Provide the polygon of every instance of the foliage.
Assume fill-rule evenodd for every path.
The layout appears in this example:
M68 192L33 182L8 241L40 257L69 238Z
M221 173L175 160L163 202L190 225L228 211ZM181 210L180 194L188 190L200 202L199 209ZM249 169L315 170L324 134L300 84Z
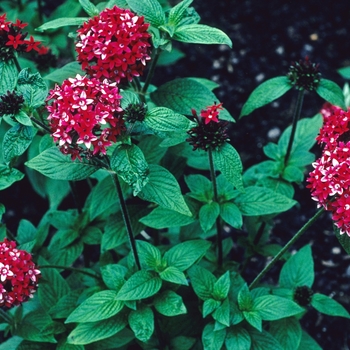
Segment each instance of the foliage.
M33 57L23 60L18 56L27 54L20 45L30 45L20 37L11 39L8 26L22 29L23 23L14 21L25 13L6 4L0 6L8 14L0 16L0 38L9 49L0 51L0 132L1 138L0 189L14 188L25 178L40 196L48 198L49 205L36 228L29 220L20 220L17 233L10 233L4 222L0 226L0 237L16 241L20 249L31 254L41 272L38 289L29 301L13 308L10 301L2 305L13 278L12 265L0 259L0 311L1 349L29 349L90 350L139 348L146 349L319 349L318 343L302 330L300 320L311 306L325 315L350 318L348 311L334 299L312 290L314 272L311 246L307 245L291 256L287 251L308 226L303 227L284 248L270 242L270 233L275 217L296 205L293 185L304 182L306 169L314 160L313 147L322 122L321 114L299 120L304 90L310 89L330 103L346 109L346 99L338 86L330 80L319 78L317 67L307 60L296 63L289 75L276 77L264 82L254 90L243 107L241 117L275 100L295 87L300 91L293 122L283 133L277 143L268 143L263 150L268 159L244 170L240 156L230 141L227 126L235 121L213 92L216 83L197 77L173 79L159 86L151 85L158 66L172 64L185 55L172 45L177 41L190 44L218 44L232 47L231 39L221 30L202 24L190 0L178 1L175 6L156 0L112 0L108 1L66 0L48 18L28 0L26 15L30 31L50 47L42 53L49 64L55 56L61 64L59 68L36 65ZM253 256L276 257L249 286L244 278L245 268ZM285 260L275 285L260 284L261 279L280 257ZM77 199L74 208L63 203L70 190ZM89 193L79 193L75 185L78 180L89 185ZM348 237L336 231L340 243L349 252ZM236 256L237 246L245 252L241 261ZM0 204L0 219L7 210ZM300 83L300 70L308 80ZM72 38L79 54L76 61ZM349 69L339 72L348 78ZM303 68L313 70L305 75Z

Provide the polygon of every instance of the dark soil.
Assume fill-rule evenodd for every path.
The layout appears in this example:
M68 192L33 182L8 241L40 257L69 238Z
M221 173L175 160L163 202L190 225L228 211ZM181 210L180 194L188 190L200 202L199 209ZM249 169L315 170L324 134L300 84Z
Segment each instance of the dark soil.
M297 0L289 1L273 0L257 1L224 0L208 1L194 1L193 5L202 18L201 23L211 25L221 29L229 35L233 42L233 50L225 46L203 45L178 45L188 56L169 68L159 68L159 76L174 77L192 76L210 78L221 85L215 92L219 98L237 121L230 130L232 143L241 155L245 169L265 158L261 148L270 141L274 141L272 130L279 135L291 122L293 106L297 91L291 91L275 102L254 112L250 115L238 120L241 108L254 88L267 79L277 76L285 75L291 62L304 58L307 54L313 62L320 63L320 69L323 77L334 81L343 87L344 81L336 71L340 67L350 65L350 51L349 28L350 2L343 0L338 1L330 0ZM340 302L350 311L350 258L341 247L332 231L332 223L328 214L324 214L295 245L295 250L308 243L312 244L316 275L313 290L333 297ZM7 211L4 219L11 229L16 230L20 218L27 218L37 225L47 203L30 189L28 182L22 181L1 193L0 202L5 204ZM313 310L302 319L303 327L311 336L315 338L323 349L348 349L350 345L349 321L343 318L324 316ZM315 202L311 201L309 191L302 184L296 187L296 198L301 204L284 215L278 217L272 235L274 241L284 245L300 227L313 216L316 210ZM310 117L318 112L324 101L314 93L309 93L305 96L302 117ZM259 259L249 264L247 280L251 281L266 261ZM268 279L276 283L278 279L279 267L269 272ZM314 147L315 152L319 155L319 147ZM158 78L156 85L163 82Z

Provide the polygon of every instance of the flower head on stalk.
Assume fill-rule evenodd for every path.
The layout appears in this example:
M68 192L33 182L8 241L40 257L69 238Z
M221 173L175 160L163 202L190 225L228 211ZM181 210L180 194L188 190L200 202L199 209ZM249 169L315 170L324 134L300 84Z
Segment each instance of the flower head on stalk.
M350 158L349 119L350 115L348 111L344 111L337 107L326 103L321 110L324 119L324 123L317 138L318 142L323 144L324 148L322 156L312 164L314 169L309 175L307 188L310 188L313 200L317 201L319 206L323 206L327 210L332 212L332 218L342 234L347 233L350 237Z
M192 108L192 113L194 117L198 123L198 125L192 128L187 132L191 136L186 140L193 146L193 150L202 149L206 151L210 148L213 149L217 149L221 147L224 143L230 141L227 132L227 127L228 123L223 121L219 121L218 116L220 112L219 111L223 109L222 107L222 103L218 104L214 103L214 105L209 106L201 111L199 117L196 111Z
M6 13L0 16L0 59L5 60L12 59L17 51L19 53L28 52L33 50L39 52L41 49L40 45L41 43L40 41L36 41L32 35L27 40L28 33L22 31L28 24L21 21L17 19L15 23L6 21Z
M48 101L52 100L51 104L47 104L47 109L50 113L48 117L54 140L59 142L59 146L62 153L71 155L72 159L79 158L84 155L88 158L102 154L106 154L106 147L110 146L125 129L120 102L121 97L118 90L116 83L111 83L106 80L102 81L95 78L82 77L78 75L74 78L70 78L64 81L61 86L56 85L55 89L51 90L48 97Z
M124 81L132 81L133 77L141 75L146 65L146 61L150 60L150 35L147 31L149 24L144 22L144 18L133 13L127 9L122 9L115 6L111 9L106 9L99 14L87 22L78 30L78 40L76 44L76 50L78 54L77 60L82 64L82 68L90 75L99 79L107 78L117 82Z
M33 297L33 293L37 290L38 284L38 279L41 277L40 272L33 261L30 253L16 248L16 243L5 238L4 241L0 242L0 307L4 306L10 308L19 305L24 302Z
M320 82L321 78L321 74L319 71L319 64L315 64L310 61L307 55L304 60L300 60L297 62L293 62L290 67L289 71L287 75L291 84L295 86L299 90L306 90L311 91L317 88Z

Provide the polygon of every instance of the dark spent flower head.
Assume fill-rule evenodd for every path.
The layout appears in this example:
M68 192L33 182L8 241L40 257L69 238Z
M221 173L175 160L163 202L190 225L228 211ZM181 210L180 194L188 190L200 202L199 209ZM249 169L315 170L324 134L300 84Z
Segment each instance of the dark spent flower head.
M293 62L291 66L287 75L292 85L294 85L297 89L302 90L306 90L311 91L317 88L320 82L321 78L321 74L319 71L319 64L315 64L310 61L307 55L304 60L299 60L299 62Z
M190 136L187 140L193 147L193 151L199 148L207 151L209 148L214 149L219 149L225 142L229 142L230 140L228 136L227 131L228 122L219 121L218 116L220 112L218 111L223 109L222 103L217 104L214 101L214 105L209 106L202 110L201 109L200 116L203 118L199 118L195 109L191 110L193 115L198 123L198 125L192 128L187 132Z
M51 67L56 67L57 65L57 56L52 53L51 49L48 48L44 46L42 46L40 50L34 54L33 59L35 62L38 68L44 70L48 69Z
M312 290L312 289L307 286L299 286L301 287L297 287L294 292L294 298L295 302L304 307L310 304L312 297L314 293Z
M146 104L142 102L134 104L130 104L124 109L123 116L124 120L130 123L134 123L138 121L141 122L144 120L148 109Z
M13 116L17 114L23 106L24 100L23 96L16 93L16 91L7 91L7 94L0 96L0 117L1 117L5 115L9 115Z
M90 75L99 79L107 78L117 82L124 81L132 81L133 77L141 75L146 65L146 61L150 60L150 40L151 36L147 31L149 24L144 22L144 17L138 16L127 9L122 9L115 6L111 9L106 9L97 16L90 19L78 30L78 40L76 44L77 58L82 65L82 69Z
M0 244L0 307L4 306L8 308L19 305L24 302L33 297L33 293L36 292L38 285L38 280L41 276L40 273L32 259L31 254L23 250L17 249L15 241L11 241L6 238Z

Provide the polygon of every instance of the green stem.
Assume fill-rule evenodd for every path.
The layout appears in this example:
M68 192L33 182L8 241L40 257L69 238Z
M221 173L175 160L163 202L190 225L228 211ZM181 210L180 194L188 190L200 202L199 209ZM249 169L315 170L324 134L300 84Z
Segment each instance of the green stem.
M43 15L42 4L41 0L37 0L38 10L38 16L40 24L44 23L43 22Z
M131 249L134 259L136 265L139 271L140 269L141 271L141 266L138 253L137 251L136 242L135 238L133 234L132 227L125 200L124 199L120 183L117 174L113 172L110 172L113 181L117 191L118 196L120 203L122 214L124 222L127 232Z
M51 134L52 132L46 125L39 121L34 117L33 116L29 116L29 117L31 120L33 122L39 126L46 131L46 132Z
M92 273L88 271L78 268L71 267L67 266L57 265L40 265L39 268L40 270L44 268L51 268L62 269L66 270L80 273L89 276L98 280L101 280L101 277L97 274Z
M214 164L212 150L213 149L209 148L208 151L210 170L211 178L213 186L214 200L217 204L218 202L218 197L217 184L216 180ZM216 220L217 241L218 255L218 265L222 267L223 259L223 253L222 238L222 234L220 222L220 217L218 216Z
M144 98L145 93L146 94L148 88L153 77L157 62L160 54L160 50L157 48L156 48L153 55L148 73L144 84L141 91L141 98L145 99ZM144 100L143 102L145 102Z
M298 91L296 106L294 111L292 128L290 137L289 142L287 148L287 150L284 161L284 165L286 166L288 162L291 152L294 139L298 120L299 120L301 112L303 101L304 95L304 91L303 89Z
M83 213L82 212L82 208L80 202L79 195L76 187L76 183L73 181L69 181L69 184L73 198L74 202L79 214Z
M6 323L11 324L12 324L13 317L2 309L0 307L0 318L2 318Z
M6 234L9 239L15 241L17 241L15 236L7 227L6 230Z
M17 59L18 58L14 56L13 59L13 61L17 69L18 73L22 72L21 71L21 68L19 63Z
M253 243L255 246L259 243L264 231L266 226L266 222L263 221L261 224L255 237Z
M258 275L249 286L249 289L253 289L267 272L273 267L276 263L286 252L296 241L302 234L306 232L309 227L323 214L325 208L321 208L292 238L279 252L271 261Z

